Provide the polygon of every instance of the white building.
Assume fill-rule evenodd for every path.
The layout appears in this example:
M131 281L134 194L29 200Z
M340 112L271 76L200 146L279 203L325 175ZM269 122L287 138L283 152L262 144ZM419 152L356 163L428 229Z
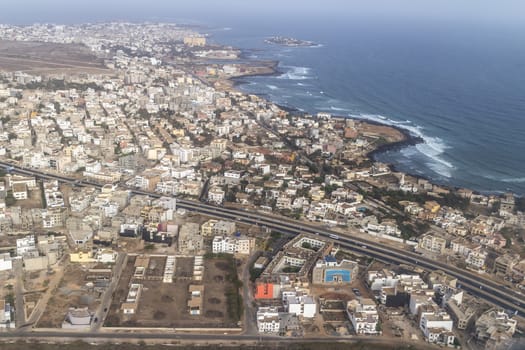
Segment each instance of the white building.
M241 172L236 170L229 170L224 172L224 177L229 179L236 180L240 180L241 176Z
M0 300L0 328L15 328L15 324L12 320L11 318L11 314L12 310L10 304L5 302L5 300Z
M38 255L38 251L36 247L35 237L32 235L23 238L17 239L16 244L16 255L18 256L22 256L26 254L36 252L37 257Z
M12 269L12 258L11 258L9 253L4 253L0 254L0 271L7 271Z
M259 333L279 333L280 328L280 324L279 313L277 307L260 307L257 312L257 324Z
M288 296L284 301L288 312L292 314L306 318L311 318L315 317L317 310L317 304L312 296Z
M380 291L384 287L395 287L399 281L399 277L396 276L393 272L387 271L369 271L367 280L371 290L376 291Z
M222 189L216 187L214 188L210 188L208 192L208 200L213 203L220 204L224 201L225 193Z
M12 192L13 196L16 200L24 200L28 198L27 189L27 187L25 183L21 183L13 186Z
M466 261L467 265L479 269L484 269L487 256L487 253L484 251L477 250L475 251L471 251L468 255Z
M380 334L379 327L378 328L379 318L375 302L371 299L366 298L362 298L360 301L356 300L349 301L347 307L347 313L356 333L359 335L363 334L374 335Z
M453 325L453 321L447 313L442 311L426 313L428 312L422 312L420 322L420 328L424 334L425 338L428 342L433 343L448 345L453 345L455 337L452 331Z
M212 243L212 250L215 254L219 253L236 254L244 254L249 255L251 251L254 246L254 239L251 238L233 237L215 236Z

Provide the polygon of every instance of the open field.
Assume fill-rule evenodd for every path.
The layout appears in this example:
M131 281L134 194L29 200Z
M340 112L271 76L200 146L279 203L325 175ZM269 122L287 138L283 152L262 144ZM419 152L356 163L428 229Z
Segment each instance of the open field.
M100 295L96 292L88 290L86 287L88 272L87 268L83 268L81 264L70 264L66 266L62 279L59 284L57 289L47 304L44 312L38 322L37 327L42 328L59 328L61 327L69 307L88 307L90 311L94 311L98 306Z
M233 259L224 257L216 257L204 260L204 274L202 282L193 280L193 273L194 257L176 257L175 272L172 283L164 283L162 279L166 257L151 256L147 258L148 266L142 279L134 276L135 267L137 259L145 259L141 257L130 256L121 276L105 323L106 327L145 327L208 328L237 327L242 308L236 286L236 267ZM143 287L136 314L124 315L120 308L126 298L130 283L140 283ZM188 301L192 298L189 289L190 285L204 285L204 290L202 294L202 307L199 315L190 315Z
M92 54L88 48L82 45L74 44L64 44L37 42L5 41L0 41L0 70L11 71L23 71L37 73L61 73L74 72L99 73L110 72L103 65L101 60Z

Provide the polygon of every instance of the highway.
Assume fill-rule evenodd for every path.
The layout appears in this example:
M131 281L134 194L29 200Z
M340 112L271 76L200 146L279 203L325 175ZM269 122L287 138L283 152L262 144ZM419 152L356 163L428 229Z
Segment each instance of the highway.
M463 289L492 303L507 310L517 311L519 315L525 316L525 300L524 296L497 283L481 275L449 265L442 261L434 261L411 251L401 249L353 235L350 229L344 234L299 221L267 213L247 211L214 206L191 200L177 199L177 207L211 216L233 220L243 223L259 225L280 232L291 234L310 233L337 242L340 246L383 261L395 264L403 264L417 266L430 271L441 270L450 275L456 277ZM67 177L46 173L32 169L23 168L9 163L0 161L0 165L11 167L11 171L23 174L37 176L41 178L54 179L74 185L101 187L103 185L87 180L80 181ZM162 194L133 189L129 189L133 194L146 195L155 198L161 198Z

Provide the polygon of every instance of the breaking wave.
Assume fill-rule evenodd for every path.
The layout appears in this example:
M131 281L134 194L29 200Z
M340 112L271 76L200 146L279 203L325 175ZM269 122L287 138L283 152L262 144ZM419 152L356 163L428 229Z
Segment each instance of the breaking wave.
M381 115L363 114L349 116L360 119L375 121L384 124L394 126L405 129L413 135L422 139L423 143L418 144L414 147L421 154L428 158L427 164L433 171L442 176L449 178L452 176L452 170L456 169L453 164L443 158L443 155L450 147L446 145L441 138L427 135L423 132L423 128L417 125L413 125L409 120L399 121L393 120ZM404 155L409 155L405 153Z
M311 70L311 69L307 67L287 66L283 66L284 69L285 67L288 71L279 76L278 79L300 80L306 80L311 78L310 74Z

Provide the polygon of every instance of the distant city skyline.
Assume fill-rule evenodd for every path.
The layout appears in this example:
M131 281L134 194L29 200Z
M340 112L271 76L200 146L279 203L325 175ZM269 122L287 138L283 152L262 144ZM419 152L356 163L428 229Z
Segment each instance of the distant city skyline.
M262 2L238 0L210 1L206 0L182 1L154 0L149 1L137 0L114 0L110 1L96 0L45 0L3 1L0 22L16 24L28 24L36 22L74 23L84 21L125 20L138 21L143 20L189 20L212 22L226 20L234 16L256 17L262 21L270 21L276 17L282 17L314 15L323 20L335 17L370 16L419 18L424 19L432 18L437 19L499 21L518 23L525 20L525 2L517 0L509 0L497 2L486 0L450 0L436 1L424 0L420 1L410 0L342 0L308 1L290 0L286 1L270 0Z

